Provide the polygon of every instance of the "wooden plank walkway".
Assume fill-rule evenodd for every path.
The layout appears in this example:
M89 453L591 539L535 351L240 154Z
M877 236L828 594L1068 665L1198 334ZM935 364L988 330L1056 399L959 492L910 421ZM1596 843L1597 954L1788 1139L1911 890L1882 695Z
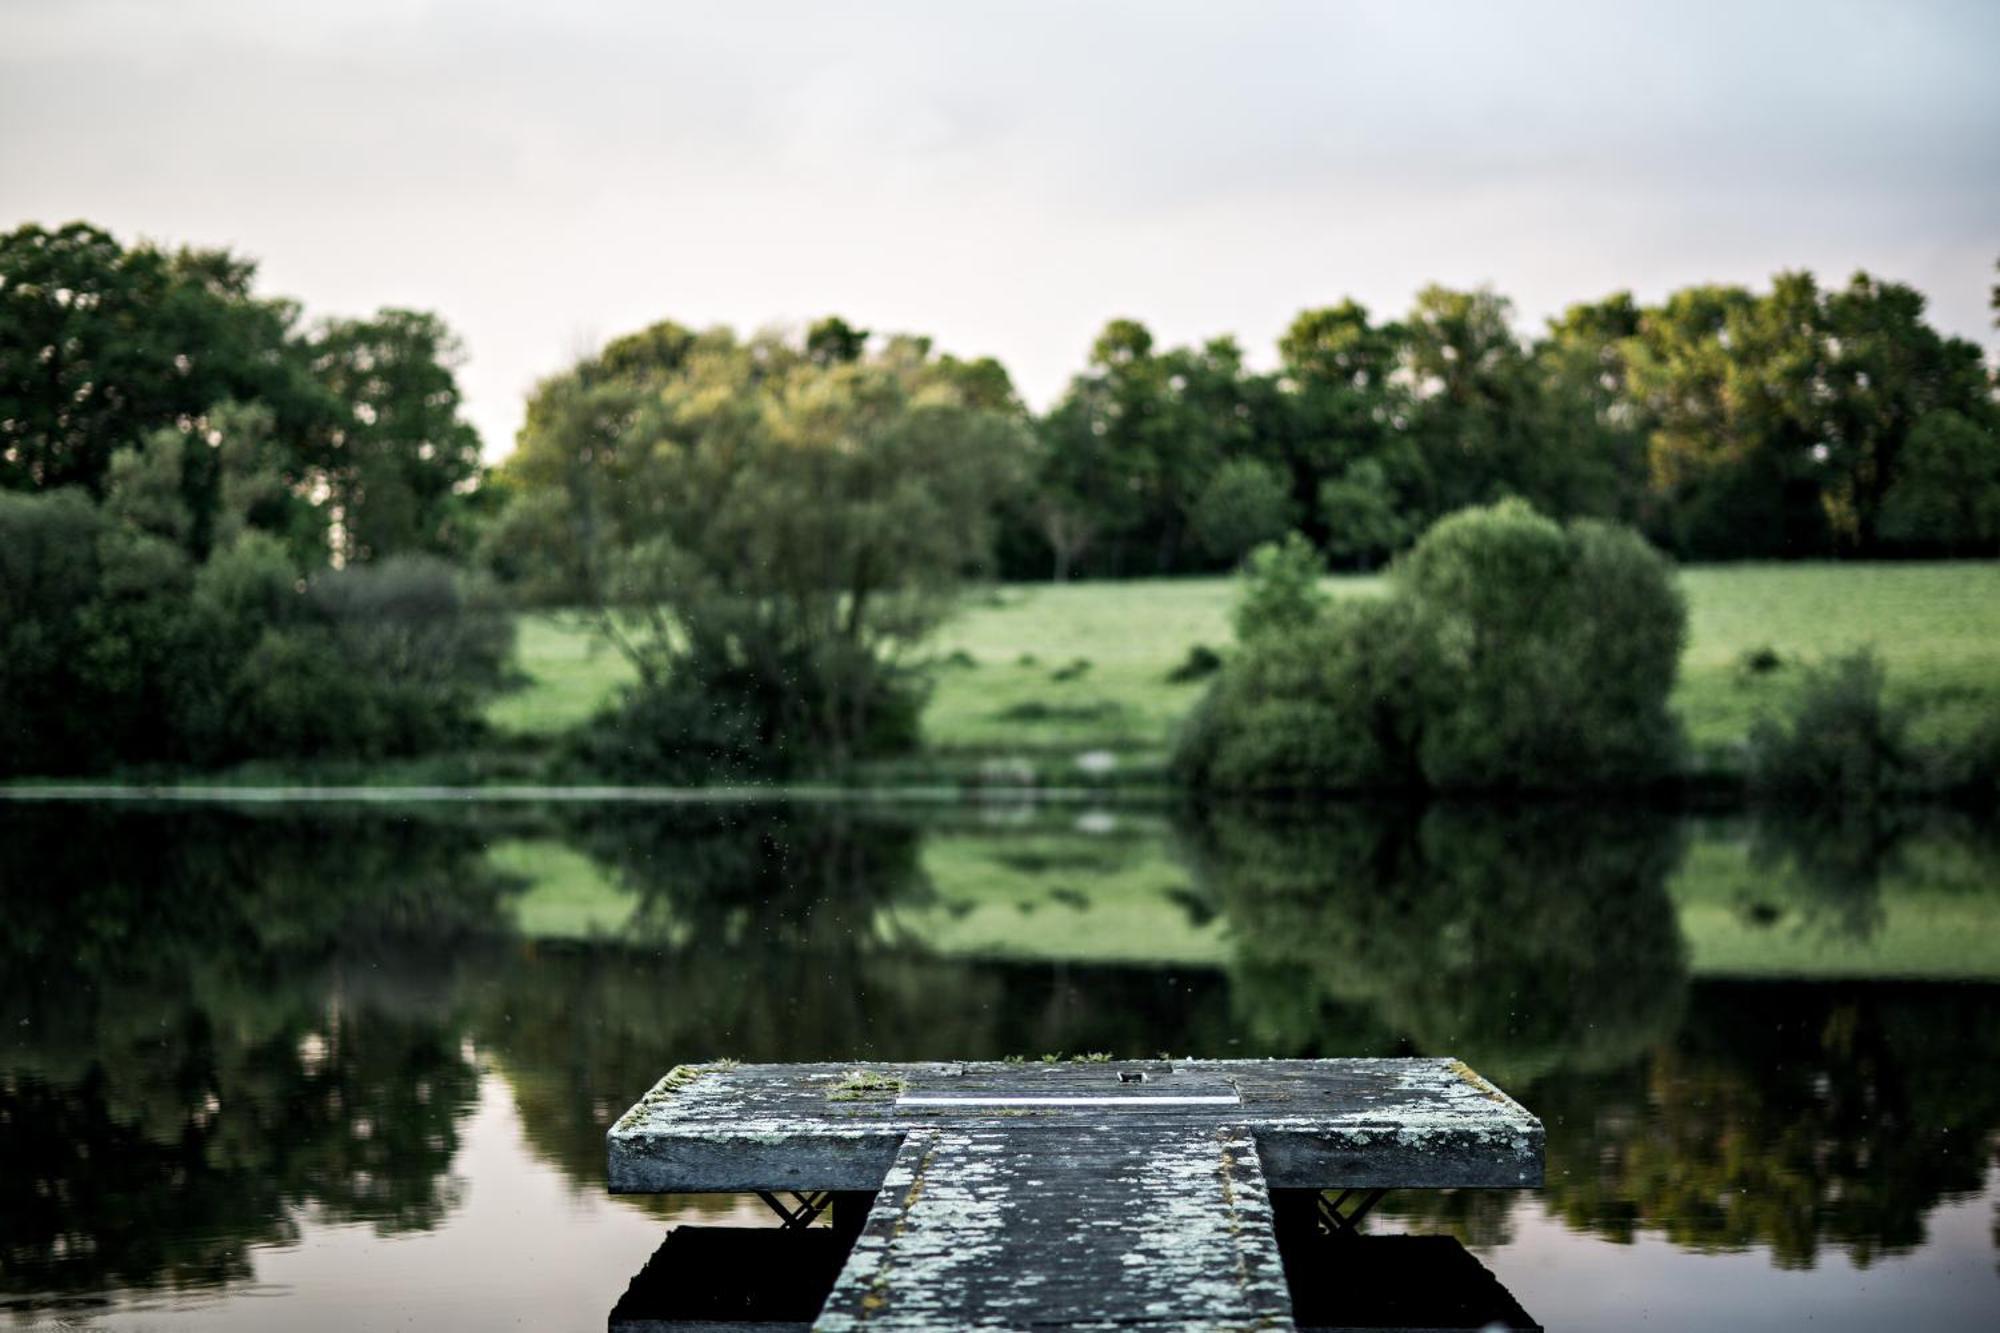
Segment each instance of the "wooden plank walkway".
M815 1329L1061 1328L1291 1329L1293 1311L1272 1222L1272 1189L1539 1186L1543 1130L1531 1115L1460 1063L1448 1059L980 1064L689 1066L674 1070L609 1131L610 1186L615 1192L871 1191L877 1196Z

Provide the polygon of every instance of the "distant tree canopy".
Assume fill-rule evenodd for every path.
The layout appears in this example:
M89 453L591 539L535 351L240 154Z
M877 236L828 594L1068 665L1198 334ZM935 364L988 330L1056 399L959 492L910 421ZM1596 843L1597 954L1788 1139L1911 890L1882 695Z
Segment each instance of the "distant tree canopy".
M860 333L834 319L816 324L802 346L772 335L742 341L724 329L696 335L666 324L609 344L600 355L541 385L502 481L518 498L494 536L547 595L593 607L605 632L632 661L642 682L625 704L629 716L599 728L591 763L636 774L755 773L879 752L914 742L917 698L913 653L946 612L961 578L985 567L995 513L1027 448L1010 389L988 364L935 357L924 339L892 337L871 351Z
M1530 339L1515 333L1509 302L1488 290L1424 289L1403 319L1380 324L1353 301L1301 313L1280 340L1278 369L1253 373L1232 341L1162 349L1138 321L1114 319L1099 337L1086 368L1038 424L1036 476L1003 544L1011 576L1095 577L1190 572L1228 567L1281 511L1336 562L1376 565L1445 513L1514 496L1559 519L1586 517L1636 524L1665 549L1690 558L1989 553L2000 548L1992 513L2000 509L2000 417L1993 379L1977 345L1936 331L1914 289L1860 273L1839 289L1790 272L1762 293L1739 287L1690 287L1646 308L1624 293L1570 308Z
M217 435L230 404L254 406L262 415L266 460L276 484L295 501L289 534L303 559L363 560L403 553L450 554L470 550L469 511L479 468L479 439L462 417L454 369L461 355L455 338L435 315L390 308L368 319L336 319L305 328L297 304L254 293L255 263L224 252L123 245L98 228L73 222L55 230L28 224L0 237L0 489L46 493L70 485L102 498L120 452L177 448L183 499L191 510L187 538L202 556L221 507Z

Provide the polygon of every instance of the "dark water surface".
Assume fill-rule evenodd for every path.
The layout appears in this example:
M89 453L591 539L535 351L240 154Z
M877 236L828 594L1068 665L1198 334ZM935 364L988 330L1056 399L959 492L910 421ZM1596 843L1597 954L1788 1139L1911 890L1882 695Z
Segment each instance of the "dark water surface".
M674 1219L761 1218L754 1200L615 1200L603 1193L603 1129L670 1065L689 1060L988 1058L1102 1051L1124 1056L1458 1054L1507 1088L1548 1124L1548 1188L1532 1194L1391 1195L1373 1228L1457 1234L1547 1327L1992 1329L2000 1325L2000 831L1944 816L1840 823L1677 819L1631 812L1341 809L1293 819L1006 807L912 814L820 808L219 808L0 804L0 1307L16 1324L138 1328L595 1328Z

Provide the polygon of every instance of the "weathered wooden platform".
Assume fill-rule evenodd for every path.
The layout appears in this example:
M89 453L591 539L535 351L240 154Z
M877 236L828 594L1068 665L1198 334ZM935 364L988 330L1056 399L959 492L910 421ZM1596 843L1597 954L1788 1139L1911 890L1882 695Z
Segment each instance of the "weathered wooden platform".
M1293 1328L1293 1311L1274 1231L1272 1189L1516 1188L1540 1185L1543 1137L1538 1120L1456 1060L1391 1060L685 1066L671 1072L609 1131L610 1186L616 1192L875 1192L875 1200L814 1328Z

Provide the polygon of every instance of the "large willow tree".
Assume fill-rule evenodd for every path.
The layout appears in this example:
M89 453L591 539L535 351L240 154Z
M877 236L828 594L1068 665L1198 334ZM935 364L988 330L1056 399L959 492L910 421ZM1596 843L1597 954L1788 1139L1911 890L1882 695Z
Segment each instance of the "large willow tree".
M934 357L924 340L897 337L870 353L862 336L826 337L822 325L804 343L657 326L625 339L539 388L506 479L519 497L500 536L549 592L581 601L640 676L620 712L597 727L589 761L605 769L670 777L743 776L842 761L914 742L922 642L950 609L962 579L985 562L994 514L1025 445L1011 393L996 394L987 365Z

